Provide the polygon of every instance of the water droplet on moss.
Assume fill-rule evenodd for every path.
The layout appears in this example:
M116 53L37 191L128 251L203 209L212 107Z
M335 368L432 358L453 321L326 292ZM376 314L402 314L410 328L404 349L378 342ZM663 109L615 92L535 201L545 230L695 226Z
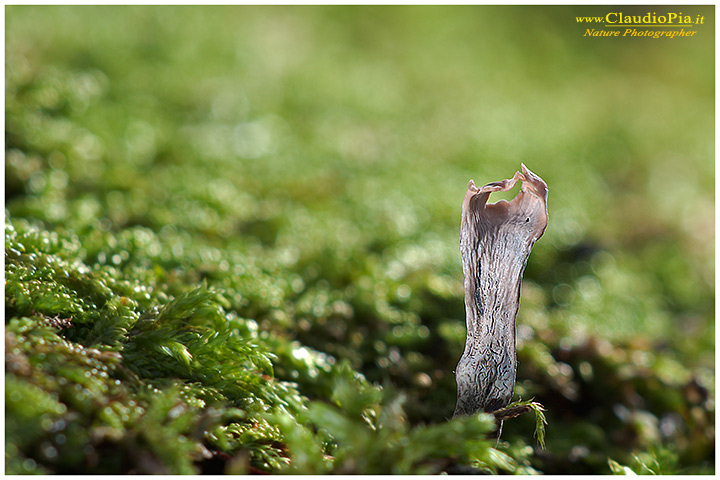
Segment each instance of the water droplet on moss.
M50 444L46 442L44 442L41 447L41 451L44 456L49 460L54 460L57 456L57 451L55 447Z
M23 461L23 468L26 470L34 470L36 467L36 463L33 459L29 458Z

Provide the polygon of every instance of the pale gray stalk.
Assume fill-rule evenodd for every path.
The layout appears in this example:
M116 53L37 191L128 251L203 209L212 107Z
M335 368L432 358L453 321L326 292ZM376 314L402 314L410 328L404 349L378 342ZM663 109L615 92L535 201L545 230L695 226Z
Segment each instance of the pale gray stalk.
M547 184L521 163L521 172L516 172L512 178L488 184L478 189L471 179L462 206L460 245L464 277L467 336L464 352L456 369L457 403L454 415L468 415L479 411L494 412L508 405L513 395L516 375L516 321L519 305L522 276L533 245L542 235L547 225ZM510 190L518 181L522 182L521 192L509 202L502 200L494 204L487 204L491 192Z

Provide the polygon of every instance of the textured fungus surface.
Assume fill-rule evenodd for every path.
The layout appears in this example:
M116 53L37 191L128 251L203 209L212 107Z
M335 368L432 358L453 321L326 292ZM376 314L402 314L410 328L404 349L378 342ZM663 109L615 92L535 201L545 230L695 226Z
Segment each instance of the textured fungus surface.
M455 415L465 415L480 411L491 412L509 405L513 393L516 373L515 322L518 310L522 277L532 246L542 235L547 225L547 184L522 164L522 172L518 172L510 179L490 183L478 189L471 179L463 202L460 244L464 278L467 337L464 351L456 370L458 394ZM509 202L502 200L494 204L487 204L491 192L511 190L518 180L522 182L521 192Z

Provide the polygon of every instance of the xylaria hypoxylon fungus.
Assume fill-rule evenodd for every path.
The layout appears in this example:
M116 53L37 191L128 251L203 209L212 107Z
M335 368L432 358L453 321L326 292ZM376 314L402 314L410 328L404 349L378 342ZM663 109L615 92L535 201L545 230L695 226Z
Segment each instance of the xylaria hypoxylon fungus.
M490 183L479 189L470 180L462 207L460 245L464 279L467 336L464 352L456 369L457 397L455 416L471 414L479 411L492 412L507 406L512 398L516 374L516 317L518 312L522 277L532 247L544 232L548 222L547 205L547 184L522 164L522 172L516 172L513 178ZM491 192L510 190L518 180L522 182L521 192L509 202L502 200L494 204L487 204Z

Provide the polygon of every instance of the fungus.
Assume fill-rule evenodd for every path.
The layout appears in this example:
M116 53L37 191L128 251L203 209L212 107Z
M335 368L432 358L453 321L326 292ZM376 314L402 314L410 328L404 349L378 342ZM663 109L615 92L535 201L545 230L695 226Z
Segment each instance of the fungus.
M469 182L462 206L460 245L464 279L467 336L464 352L456 369L457 403L454 415L468 415L479 411L494 412L508 405L512 397L516 374L516 317L518 312L522 277L532 247L544 232L547 225L547 184L522 164L522 172L516 172L512 178L490 183L481 188L476 187L473 180ZM492 192L511 190L518 180L522 183L521 190L512 201L501 200L493 205L486 202Z

